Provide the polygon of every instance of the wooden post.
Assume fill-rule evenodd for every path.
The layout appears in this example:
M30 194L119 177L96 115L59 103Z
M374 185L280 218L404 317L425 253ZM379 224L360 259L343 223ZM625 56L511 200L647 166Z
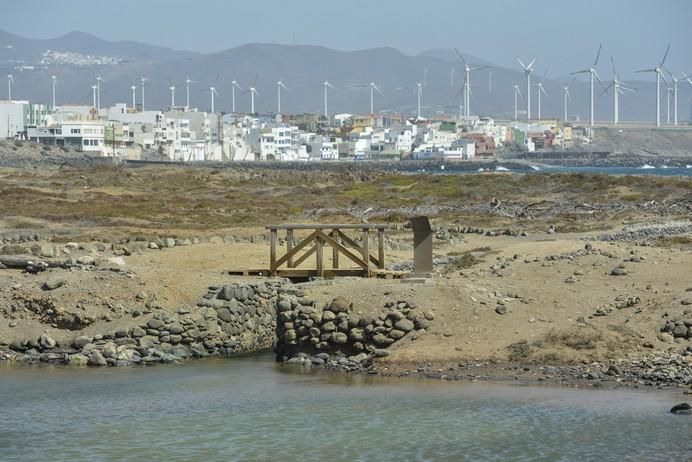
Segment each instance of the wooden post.
M380 269L384 269L385 265L384 264L384 228L378 228L378 268Z
M277 229L273 228L270 231L270 268L274 268L276 263L277 240Z
M287 253L289 253L293 249L294 239L293 233L293 229L287 229L287 243L286 241L287 249ZM294 264L293 257L289 257L287 264L288 268L293 268Z
M317 273L321 278L324 274L323 269L323 240L318 236L315 240L316 244L316 267Z
M362 232L362 252L363 260L365 263L367 268L369 268L369 229L365 228L364 228Z
M332 265L334 269L338 269L339 267L339 250L337 247L333 247L332 260ZM331 236L334 240L339 241L338 233L338 229L333 229L331 233Z

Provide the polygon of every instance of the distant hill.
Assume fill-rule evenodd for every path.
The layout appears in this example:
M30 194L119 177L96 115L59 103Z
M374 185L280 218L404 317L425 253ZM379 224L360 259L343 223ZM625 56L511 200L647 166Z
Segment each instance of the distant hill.
M11 72L15 77L13 97L48 102L51 94L50 75L58 75L58 103L91 103L91 84L99 73L104 77L102 97L103 105L131 101L130 85L138 85L136 101L140 101L139 78L146 76L145 107L164 108L170 104L170 85L176 85L176 104L185 104L184 80L189 77L196 82L191 87L191 105L204 109L210 108L209 86L214 86L218 93L215 102L217 110L229 112L231 108L231 80L236 79L245 91L236 90L236 110L250 111L248 87L255 86L259 93L255 108L262 112L276 111L277 80L281 79L289 89L282 91L282 112L322 112L325 79L337 88L329 90L329 112L365 113L369 111L370 97L369 82L375 82L383 93L375 93L375 110L380 111L396 111L414 115L416 108L416 83L421 82L427 68L427 85L423 90L423 114L429 116L439 112L458 113L461 100L460 88L464 77L461 64L453 50L436 49L414 56L404 54L393 48L380 48L352 51L341 51L318 46L266 44L249 44L209 54L179 51L132 42L107 42L91 35L75 32L50 40L25 39L0 31L0 76ZM471 113L504 119L513 117L513 85L518 84L525 95L525 76L518 70L493 66L491 83L488 69L474 72L471 77L472 90ZM588 85L585 80L553 80L549 78L543 83L547 94L542 97L543 118L563 116L563 86L570 85L569 119L579 116L583 121L588 115ZM651 80L631 83L639 92L620 98L621 121L651 121L654 115L655 84ZM115 62L98 62L90 64L50 63L39 64L46 49L85 55L117 58ZM596 118L603 121L612 119L612 92L596 98ZM680 86L679 120L690 120L689 88ZM537 116L537 89L532 88L532 116ZM478 57L463 55L470 63L493 65ZM663 94L662 114L665 121L665 90ZM0 85L0 97L5 98L5 85ZM601 77L606 81L608 71L602 68ZM519 105L522 115L526 105L521 99ZM59 55L59 59L72 59L72 55ZM452 66L455 74L454 87L451 81ZM541 76L534 76L535 84Z

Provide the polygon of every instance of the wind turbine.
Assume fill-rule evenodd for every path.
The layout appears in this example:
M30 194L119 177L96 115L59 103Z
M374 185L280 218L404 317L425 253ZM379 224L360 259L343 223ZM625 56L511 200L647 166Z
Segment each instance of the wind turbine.
M601 92L601 94L605 93L609 88L613 87L613 124L615 125L619 123L619 95L623 94L624 95L626 91L636 91L632 88L626 86L623 82L619 81L617 72L614 64L614 60L611 56L611 61L613 72L613 79L611 83Z
M514 86L513 84L514 92L514 120L518 120L518 97L523 97L519 88L519 85L515 84Z
M133 110L136 110L136 85L131 85L132 99L132 106Z
M141 104L142 110L143 112L145 108L144 103L144 92L145 82L149 79L145 77L141 77L140 82L141 80Z
M215 111L214 98L215 93L218 97L218 94L214 86L210 86L208 91L210 92L211 100L211 113L214 113Z
M462 62L464 66L465 73L464 88L464 97L465 115L468 119L470 116L470 99L471 93L470 86L470 73L474 71L485 69L491 66L473 66L468 64L456 48L454 50L459 58Z
M423 84L419 83L417 83L417 118L420 119L421 117L421 102L422 88Z
M168 87L171 92L171 110L174 106L175 108L175 85L172 85Z
M239 85L236 80L232 80L231 84L232 88L232 112L234 113L236 112L235 95L235 89L238 88L239 90L243 90L242 89Z
M97 85L92 85L93 101L93 106L91 106L95 109L97 105Z
M7 76L8 80L8 99L11 103L12 99L11 92L12 84L14 83L14 79L12 74L8 74Z
M571 96L569 92L569 88L570 87L567 86L563 87L564 93L564 121L566 122L568 118L568 100L571 100Z
M648 72L652 72L656 73L656 126L660 128L660 81L662 77L665 83L668 84L668 83L663 72L663 66L667 57L670 47L669 43L666 51L662 60L655 68L639 70L638 73Z
M535 58L529 62L528 66L523 63L518 57L517 60L522 68L526 76L527 84L527 93L526 97L527 105L527 120L531 119L531 75L533 71L533 66L535 62Z
M101 82L105 82L105 78L104 80L101 75L96 76L97 96L97 106L96 104L97 109L97 113L100 113L100 109L101 105L100 102Z
M280 80L278 81L277 82L277 114L281 114L281 89L283 88L287 90L289 89L283 84L284 83Z
M673 102L674 110L673 108L674 118L674 125L677 126L678 124L678 84L679 80L673 73L666 69L670 76L673 81L673 89L672 87L673 95ZM685 79L689 80L687 75L683 75L682 79L685 80ZM667 121L670 122L670 120ZM669 90L670 92L670 87Z
M195 82L188 77L185 81L186 85L186 108L189 109L190 105L190 84Z
M594 126L594 75L598 80L603 86L603 84L595 69L599 59L602 47L602 43L599 47L597 55L593 65L589 69L585 69L580 71L572 72L571 75L586 73L590 73L590 126Z
M255 112L255 96L259 96L259 95L255 87L251 87L249 88L249 92L251 95L251 114L254 114Z
M540 122L541 118L541 100L542 94L547 96L547 94L543 87L543 81L544 81L547 74L547 69L546 71L541 79L538 83L537 85L538 91L537 90L538 96L538 119Z
M327 120L329 120L328 105L328 88L330 88L334 89L335 87L327 81L325 81L324 84L324 115Z
M54 75L51 76L52 82L52 107L55 108L56 104L56 78L58 78Z
M370 82L369 86L370 88L370 113L374 115L374 91L376 91L382 95L383 95L381 91L374 82Z

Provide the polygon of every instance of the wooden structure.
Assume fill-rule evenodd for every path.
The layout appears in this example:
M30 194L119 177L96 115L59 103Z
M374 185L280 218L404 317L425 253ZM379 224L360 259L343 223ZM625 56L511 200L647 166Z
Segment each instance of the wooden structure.
M348 276L370 277L384 272L384 232L391 226L384 224L285 224L266 226L270 233L270 265L266 275L294 278ZM277 253L279 244L279 231L286 231L286 253L280 257ZM377 254L372 256L369 246L371 233L377 233ZM324 247L332 247L331 268L325 268ZM313 255L315 256L315 268L297 268ZM342 256L354 263L356 267L340 268L340 260ZM298 230L310 231L308 236L296 242L294 232ZM346 230L360 232L360 244L346 234Z

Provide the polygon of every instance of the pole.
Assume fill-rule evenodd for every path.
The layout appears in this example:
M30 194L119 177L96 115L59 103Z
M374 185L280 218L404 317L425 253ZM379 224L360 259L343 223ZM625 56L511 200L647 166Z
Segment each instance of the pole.
M674 81L674 125L677 126L678 124L678 107L677 103L678 95L677 81Z
M142 80L141 89L141 101L142 113L144 110L144 80Z
M531 95L530 76L531 76L530 72L527 72L527 120L531 120Z
M540 122L541 118L541 87L539 84L538 91L538 119Z
M324 86L324 115L327 120L329 119L328 112L328 94L327 96L328 88L326 84Z
M614 125L617 125L619 121L619 85L614 85L614 117L613 122L614 120Z
M235 84L232 84L232 112L234 113L236 112L235 103Z
M656 74L656 126L660 128L660 73L657 69Z
M422 89L420 84L418 84L417 89L417 116L420 120L421 116L421 93Z
M594 126L594 76L593 72L590 72L590 126Z
M370 90L370 111L371 115L374 114L374 90L373 85L371 85Z
M54 76L52 79L52 105L54 109L56 105L56 80Z
M190 103L190 90L189 86L190 84L189 80L190 79L186 80L186 107L189 111Z
M672 90L671 88L667 88L667 124L670 124L670 94Z
M277 92L278 96L277 101L277 114L280 114L281 112L281 85L279 84L277 84Z

